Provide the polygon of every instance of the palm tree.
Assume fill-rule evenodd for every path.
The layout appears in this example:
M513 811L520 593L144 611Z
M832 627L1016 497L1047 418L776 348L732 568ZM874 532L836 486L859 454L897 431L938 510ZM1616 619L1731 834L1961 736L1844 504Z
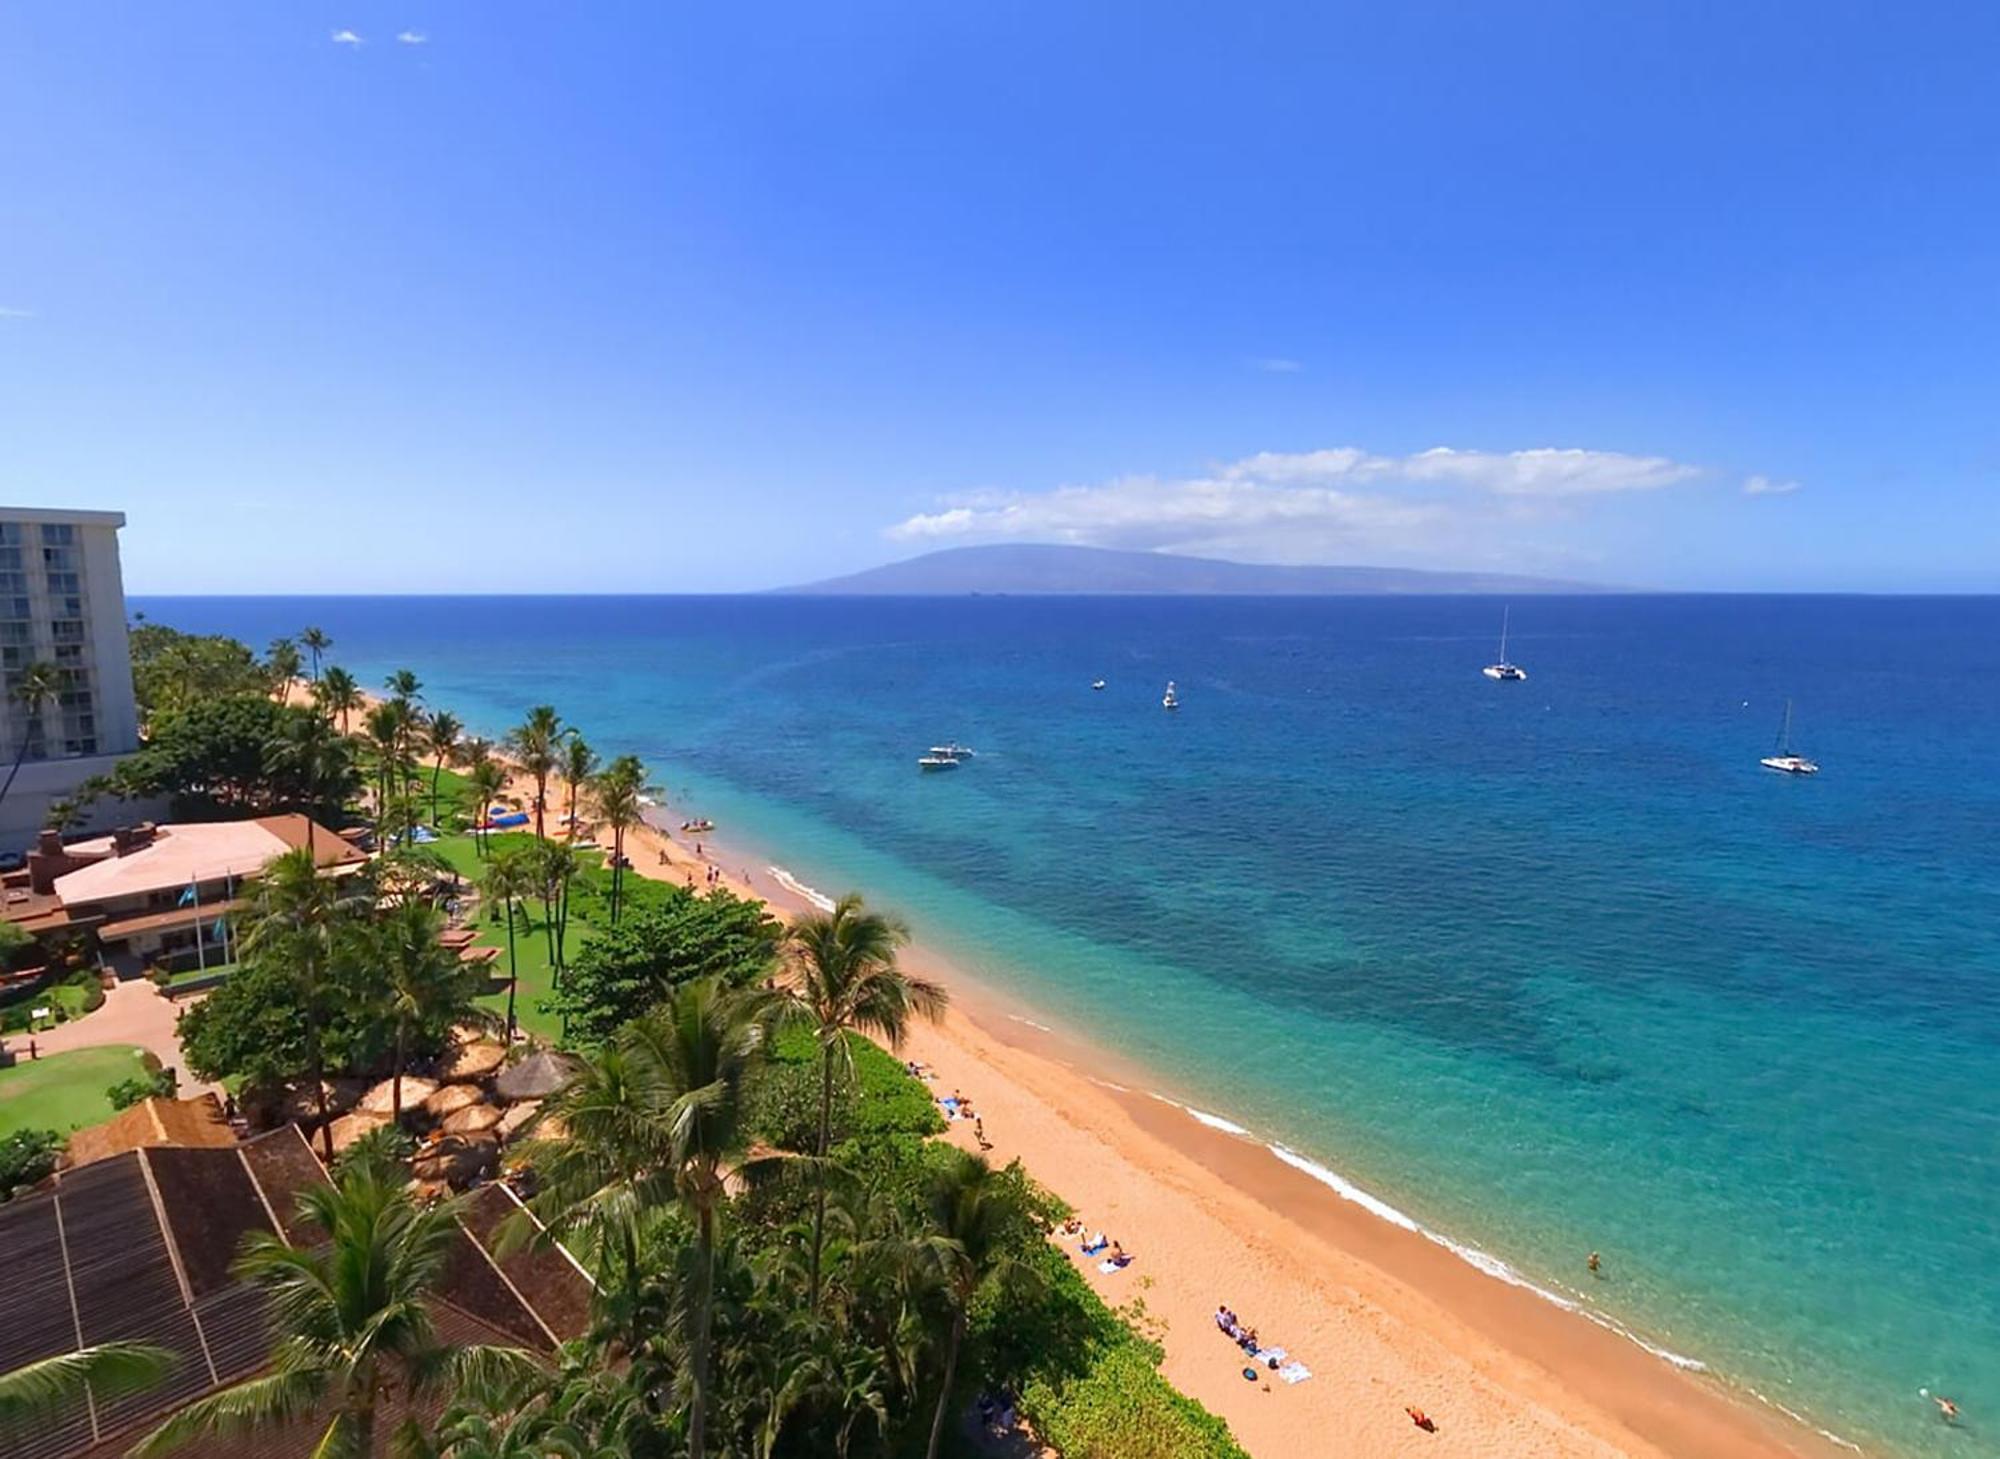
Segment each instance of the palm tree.
M428 746L435 757L431 786L431 818L433 825L437 825L439 785L442 770L458 749L463 729L462 721L447 711L439 710L430 717L426 733Z
M26 1426L44 1426L65 1408L86 1395L100 1401L149 1387L162 1380L177 1361L172 1351L137 1342L110 1342L30 1363L0 1374L0 1439L27 1438ZM24 1430L16 1435L16 1424Z
M400 1123L402 1082L411 1035L419 1029L462 1021L480 1021L488 1017L475 1003L480 976L438 941L443 922L438 912L419 899L407 897L384 913L370 929L368 949L371 960L380 973L394 1032L394 1062L392 1076L392 1114Z
M297 1196L299 1215L327 1233L328 1241L312 1248L293 1247L269 1230L248 1234L235 1271L267 1291L278 1336L270 1372L201 1399L168 1418L135 1446L132 1456L163 1455L198 1437L281 1428L302 1421L325 1424L313 1453L362 1459L374 1452L378 1407L391 1394L403 1398L413 1411L395 1436L399 1452L422 1443L423 1400L431 1394L524 1381L537 1370L533 1357L521 1349L443 1344L433 1327L428 1300L439 1283L458 1230L459 1202L449 1200L419 1207L408 1192L364 1160L342 1170L337 1185L310 1185Z
M613 840L610 921L614 927L618 924L622 909L622 887L626 862L624 848L627 831L642 822L645 773L642 763L636 756L626 755L617 758L591 782L591 797L596 817L610 827Z
M312 683L316 686L319 681L320 673L319 668L321 655L332 646L332 639L318 626L309 626L299 635L299 644L310 654Z
M405 702L393 699L377 703L369 709L364 719L364 735L376 758L377 780L376 788L378 829L398 788L406 783L404 758L411 711Z
M578 854L569 844L561 842L543 842L530 852L530 863L536 876L538 893L545 909L545 927L555 984L561 986L566 968L565 952L569 890L581 864Z
M877 1037L895 1048L901 1045L913 1016L936 1021L947 1007L948 995L943 986L899 968L896 951L909 940L908 928L898 919L866 909L859 894L849 893L829 912L805 918L794 925L788 937L794 973L787 993L787 1016L811 1024L821 1052L821 1083L817 1148L819 1165L810 1253L810 1306L818 1307L826 1204L825 1161L830 1147L832 1093L837 1064L853 1071L849 1030Z
M342 734L349 732L351 712L361 708L365 701L357 682L346 670L336 665L328 667L315 686L315 697L325 714L330 718L337 716Z
M52 663L37 661L26 666L14 681L8 696L20 708L22 721L19 728L16 754L4 785L0 785L0 803L4 803L30 747L43 736L42 714L49 702L57 699L67 684L68 674Z
M691 1311L689 1455L703 1459L711 1394L710 1337L714 1311L716 1246L728 1179L742 1168L747 1143L745 1083L762 1055L766 1020L757 999L727 992L711 980L684 985L659 1011L627 1024L543 1110L561 1120L566 1138L532 1143L527 1154L543 1184L535 1205L553 1229L599 1229L647 1206L676 1202L695 1225L696 1267Z
M412 670L406 668L395 671L386 678L385 685L393 699L399 702L407 709L413 708L421 699L421 682Z
M504 789L507 782L506 772L502 766L490 758L474 762L467 774L468 789L476 804L474 825L477 836L483 845L490 837L490 830L484 829L488 818L487 812Z
M287 637L280 637L272 641L267 652L265 667L275 693L283 694L291 683L298 677L302 666L298 646L293 640Z
M558 748L563 732L561 720L552 706L541 705L533 707L524 721L507 735L507 743L522 767L535 781L535 825L537 839L545 839L544 818L547 781L557 766Z
M511 1046L516 1032L516 999L518 984L515 926L516 906L536 891L537 878L529 863L529 853L517 850L502 853L491 860L481 884L483 896L504 906L507 926L509 981L506 1021L507 1042Z
M576 813L579 795L598 768L598 757L578 731L572 728L563 740L560 755L561 772L567 788L567 814L571 839L576 837Z
M264 958L290 973L303 1014L308 1076L315 1094L327 1158L332 1159L331 1128L328 1118L321 1037L326 987L339 947L359 904L342 896L334 882L320 876L310 848L294 848L269 862L251 888L250 903L242 918L241 955Z
M290 715L277 737L265 745L263 760L265 773L275 781L292 785L298 793L299 807L307 817L308 848L313 848L315 825L322 812L339 808L357 785L348 747L325 719L305 714Z
M1017 1255L1031 1220L1020 1183L993 1169L983 1157L953 1148L937 1176L930 1196L934 1229L924 1244L951 1313L945 1370L925 1457L936 1459L956 1377L956 1366L973 1302L983 1290L996 1285L1023 1285L1032 1281L1031 1271Z

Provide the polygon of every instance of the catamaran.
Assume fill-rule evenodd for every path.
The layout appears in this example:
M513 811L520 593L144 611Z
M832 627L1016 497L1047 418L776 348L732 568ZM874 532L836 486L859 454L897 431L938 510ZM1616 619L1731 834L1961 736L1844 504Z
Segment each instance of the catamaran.
M1792 719L1792 701L1787 698L1785 712L1774 755L1761 758L1760 764L1767 768L1784 773L1799 775L1810 775L1818 773L1819 765L1809 758L1794 752L1790 747L1789 738Z
M1091 688L1095 691L1103 691L1106 687L1106 681L1100 678L1093 681Z
M927 772L959 768L964 759L971 757L975 752L969 747L961 746L954 741L947 744L932 746L918 761L920 769Z
M1162 700L1162 708L1171 711L1178 708L1178 697L1175 683L1170 680L1165 689Z
M1503 624L1498 662L1485 667L1482 671L1485 676L1495 680L1514 681L1525 681L1528 677L1524 669L1510 662L1507 657L1507 642L1510 611L1509 607L1503 609Z

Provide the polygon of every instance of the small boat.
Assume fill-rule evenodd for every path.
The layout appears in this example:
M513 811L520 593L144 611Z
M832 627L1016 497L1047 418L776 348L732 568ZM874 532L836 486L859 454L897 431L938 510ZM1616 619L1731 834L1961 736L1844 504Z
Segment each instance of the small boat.
M1789 739L1792 717L1792 701L1787 699L1785 713L1775 749L1775 753L1760 760L1762 766L1783 773L1798 775L1811 775L1819 773L1819 766L1812 760L1791 750Z
M927 773L948 770L954 770L960 767L962 761L956 756L932 753L919 757L918 762L919 770Z
M1091 686L1094 691L1103 691L1106 687L1106 681L1100 678L1093 681Z
M1486 677L1500 681L1525 681L1528 677L1525 670L1507 660L1507 643L1510 608L1503 608L1503 623L1498 662L1485 667L1482 671Z
M943 745L934 745L928 750L928 755L960 760L973 757L976 753L972 748L960 745L954 742Z
M704 818L682 822L681 831L689 833L701 833L712 832L714 828L714 821Z
M1162 699L1162 707L1168 711L1177 710L1179 703L1176 685L1170 680L1165 689Z

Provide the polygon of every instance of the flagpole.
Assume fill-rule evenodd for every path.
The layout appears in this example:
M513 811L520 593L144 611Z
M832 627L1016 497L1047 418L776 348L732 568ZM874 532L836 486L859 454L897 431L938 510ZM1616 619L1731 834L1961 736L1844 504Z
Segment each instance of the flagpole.
M205 974L206 966L201 924L200 920L201 912L199 897L198 882L195 873L191 871L190 890L193 899L194 915L194 928L199 972Z

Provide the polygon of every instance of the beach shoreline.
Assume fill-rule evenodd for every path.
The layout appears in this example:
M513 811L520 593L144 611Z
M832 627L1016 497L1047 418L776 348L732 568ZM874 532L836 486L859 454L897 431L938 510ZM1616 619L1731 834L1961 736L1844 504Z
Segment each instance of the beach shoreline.
M917 1026L899 1053L934 1070L938 1094L961 1091L975 1102L993 1160L1019 1159L1035 1178L1139 1257L1128 1270L1108 1276L1070 1250L1086 1277L1113 1306L1143 1299L1146 1323L1163 1344L1167 1379L1227 1419L1246 1450L1262 1459L1321 1452L1510 1455L1628 1455L1643 1459L1835 1459L1857 1448L1693 1365L1522 1280L1493 1274L1383 1206L1302 1157L1287 1159L1241 1126L1173 1100L1155 1074L1068 1031L919 941L905 951L905 965L948 986L954 1004L941 1024ZM661 811L632 849L636 869L671 881L711 864L729 890L764 900L787 919L815 909L827 893L784 873L780 854L733 833L700 835L703 856ZM1312 1379L1296 1386L1244 1380L1242 1355L1215 1331L1211 1315L1221 1302L1312 1367ZM1414 1428L1406 1404L1436 1420L1435 1434ZM954 1121L947 1137L973 1149L972 1129Z

